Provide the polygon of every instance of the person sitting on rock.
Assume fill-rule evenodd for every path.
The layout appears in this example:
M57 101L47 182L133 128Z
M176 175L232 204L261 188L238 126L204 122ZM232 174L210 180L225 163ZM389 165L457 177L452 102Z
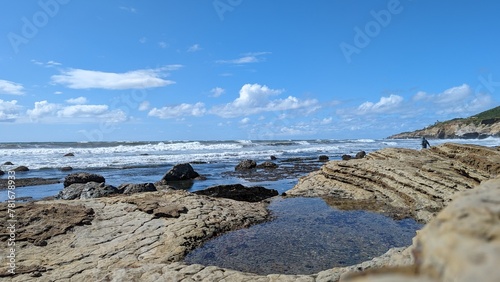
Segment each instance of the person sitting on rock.
M421 145L422 143L422 148L425 149L426 149L428 145L430 148L430 143L428 141L425 137L422 137L422 141Z

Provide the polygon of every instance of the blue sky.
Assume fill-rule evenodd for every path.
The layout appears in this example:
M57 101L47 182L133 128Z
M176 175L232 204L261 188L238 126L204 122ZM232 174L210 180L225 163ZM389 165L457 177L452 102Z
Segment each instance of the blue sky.
M466 117L499 105L500 81L500 50L498 38L500 1L445 1L391 0L376 1L222 0L111 1L55 0L23 1L8 0L0 2L0 128L0 142L39 141L194 140L265 139L317 139L382 138L396 133L423 128L436 122L458 117Z

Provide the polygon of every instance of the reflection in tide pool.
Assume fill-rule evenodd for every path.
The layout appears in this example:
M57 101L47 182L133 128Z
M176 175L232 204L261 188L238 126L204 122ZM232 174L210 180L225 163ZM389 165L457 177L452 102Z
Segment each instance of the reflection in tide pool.
M214 239L188 254L185 259L186 263L194 264L213 265L236 270L261 274L281 273L286 274L311 274L337 266L353 265L383 254L391 248L410 245L417 231L423 226L410 219L396 221L383 215L366 211L342 211L329 207L321 198L291 198L274 200L269 207L275 220L225 234Z

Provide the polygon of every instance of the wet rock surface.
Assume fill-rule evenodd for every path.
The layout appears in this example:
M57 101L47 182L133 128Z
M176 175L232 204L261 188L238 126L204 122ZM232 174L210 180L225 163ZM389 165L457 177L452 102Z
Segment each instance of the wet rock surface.
M105 182L105 178L103 176L96 174L87 173L81 172L83 173L75 173L67 175L64 180L64 187L67 187L73 184L78 183L83 183L94 182L101 183Z
M196 194L209 196L214 197L226 198L239 201L254 202L258 202L268 198L273 197L278 195L277 191L273 189L269 189L259 186L247 187L240 184L235 184L233 185L221 185L207 188L207 189L193 192Z
M17 178L16 176L15 182L15 186L18 187L32 186L43 185L61 183L61 180L57 178ZM0 190L2 189L6 189L8 185L8 179L0 179Z

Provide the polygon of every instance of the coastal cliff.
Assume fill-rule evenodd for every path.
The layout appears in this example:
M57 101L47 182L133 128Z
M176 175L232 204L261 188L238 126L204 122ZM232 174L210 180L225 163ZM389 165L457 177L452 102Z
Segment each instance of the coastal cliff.
M422 129L411 132L406 132L393 135L387 138L392 139L404 139L424 137L438 139L471 139L484 138L492 136L496 137L500 137L500 106L467 118L459 118L443 122L437 122L433 125Z
M331 206L341 209L363 209L376 211L397 218L411 217L427 224L413 240L413 246L392 249L383 255L357 265L328 269L312 275L285 275L281 274L259 275L211 266L183 263L186 253L219 234L262 222L269 219L266 202L251 203L211 197L182 191L169 190L91 199L41 201L17 205L16 252L16 275L8 278L12 281L286 281L450 281L498 281L500 256L500 177L500 149L447 143L422 151L390 148L368 154L365 158L346 161L330 161L319 170L301 178L296 186L288 192L288 196L323 197ZM0 269L2 276L8 275L8 264L1 264ZM3 232L0 240L5 247L9 235ZM1 203L0 212L7 214L7 203ZM4 217L0 223L3 230L7 223Z

